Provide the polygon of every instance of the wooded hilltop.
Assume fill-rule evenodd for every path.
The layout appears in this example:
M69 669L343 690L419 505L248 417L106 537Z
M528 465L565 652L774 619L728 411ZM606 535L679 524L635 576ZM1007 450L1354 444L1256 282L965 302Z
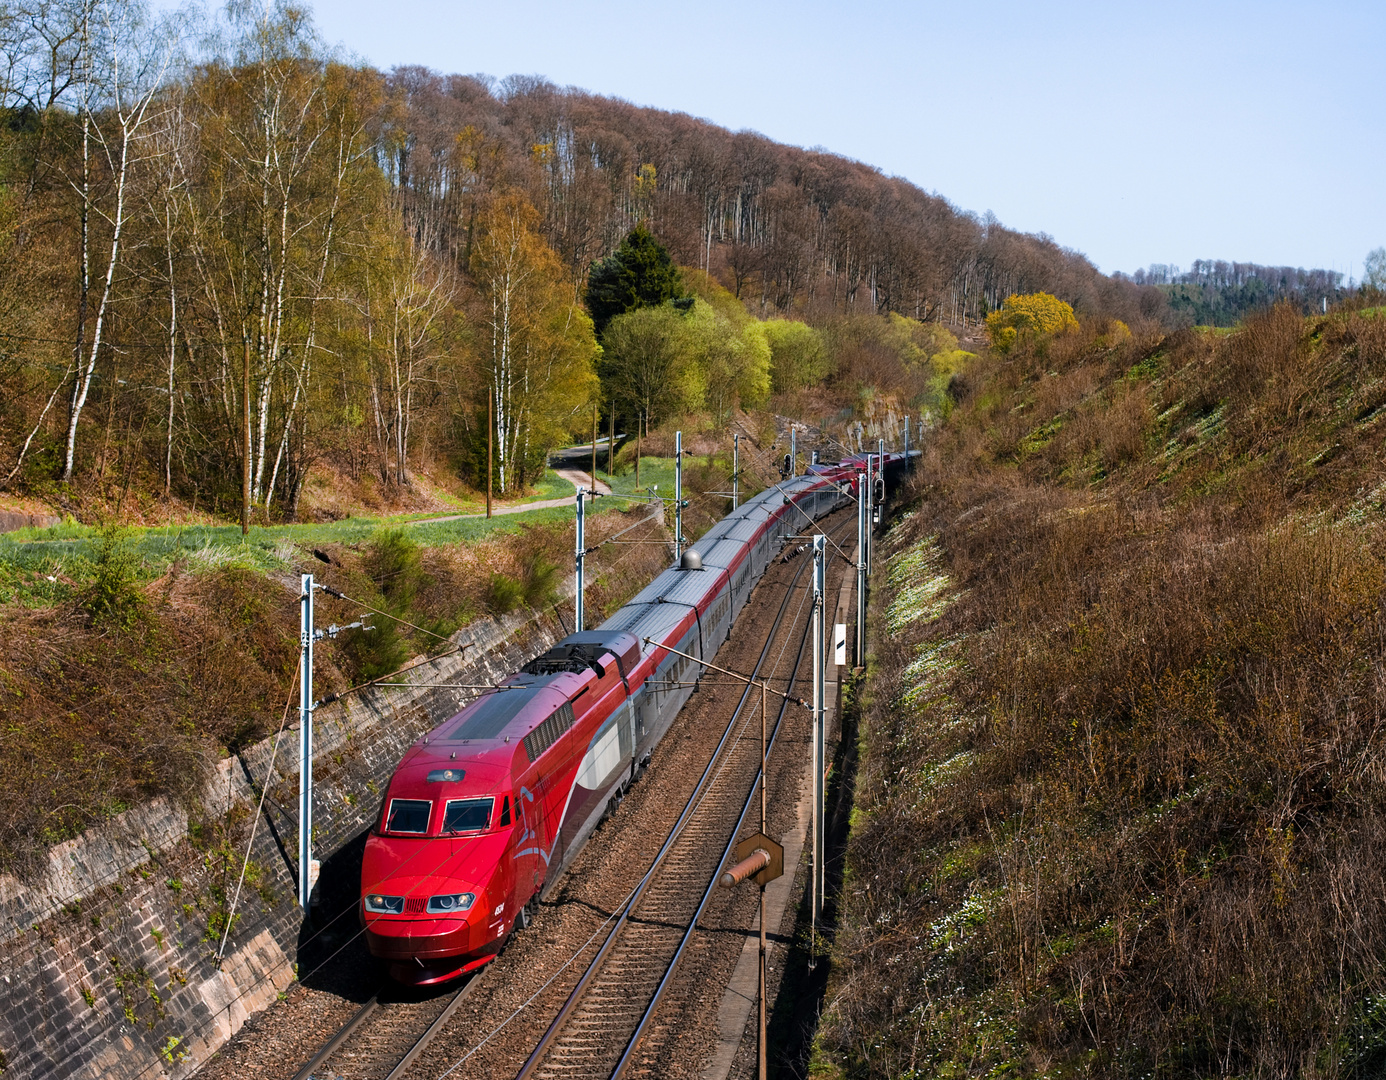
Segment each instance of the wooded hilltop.
M734 406L763 404L771 373L724 369L726 364L774 366L762 347L698 351L677 398L658 402L629 389L618 372L597 370L601 354L583 298L590 269L642 223L725 319L783 317L837 331L826 365L857 393L881 379L857 370L850 354L879 350L879 332L842 332L853 317L888 315L965 328L1015 292L1043 291L1129 322L1165 316L1160 290L1101 275L1087 259L1043 235L1022 235L861 163L525 77L496 80L401 67L387 74L335 57L317 38L306 9L232 4L220 18L154 20L133 0L27 0L0 5L5 81L0 170L0 487L66 508L124 515L161 500L233 517L240 509L241 462L249 455L254 520L292 519L314 466L386 489L407 487L416 469L439 461L464 482L484 487L487 398L494 394L497 491L531 483L550 448L589 428L592 405L628 430L639 413L655 429L674 409L716 420Z

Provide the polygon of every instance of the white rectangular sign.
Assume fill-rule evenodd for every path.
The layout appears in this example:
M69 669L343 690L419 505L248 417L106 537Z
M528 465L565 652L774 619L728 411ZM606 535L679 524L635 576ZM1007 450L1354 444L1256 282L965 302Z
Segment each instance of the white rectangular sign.
M834 625L834 665L843 666L847 663L846 642L846 624L838 623Z

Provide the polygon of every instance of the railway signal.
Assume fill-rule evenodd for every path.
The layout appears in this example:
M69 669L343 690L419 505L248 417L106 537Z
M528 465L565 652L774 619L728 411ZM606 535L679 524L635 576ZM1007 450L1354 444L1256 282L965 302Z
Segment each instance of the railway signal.
M761 832L738 843L732 856L738 861L721 876L720 885L730 887L748 879L759 886L760 915L759 919L758 1066L758 1080L767 1080L766 1026L767 945L765 915L765 888L772 881L783 875L783 847L765 834L764 807L762 802Z

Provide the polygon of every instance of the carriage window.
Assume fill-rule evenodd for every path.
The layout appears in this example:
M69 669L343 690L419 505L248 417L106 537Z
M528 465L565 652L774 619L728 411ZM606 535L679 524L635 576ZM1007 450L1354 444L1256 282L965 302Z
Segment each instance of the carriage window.
M511 824L511 819L510 800L508 795L504 797L499 824L499 825L504 826Z
M451 800L447 802L442 833L476 832L484 830L488 824L494 798L487 797L473 799Z
M425 800L395 799L391 801L387 830L393 832L422 834L427 833L432 802Z

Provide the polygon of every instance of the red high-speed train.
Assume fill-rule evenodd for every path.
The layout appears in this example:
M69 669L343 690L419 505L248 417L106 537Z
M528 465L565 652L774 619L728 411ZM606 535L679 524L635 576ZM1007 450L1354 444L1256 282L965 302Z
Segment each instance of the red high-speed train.
M701 558L701 570L669 569L597 629L570 635L425 735L409 749L396 768L364 851L360 913L371 953L387 962L395 980L416 984L441 982L484 964L496 955L512 930L527 924L534 900L552 889L587 837L638 776L703 670L699 663L645 642L645 638L702 659L714 655L786 533L796 533L845 502L844 483L853 484L865 458L850 458L837 465L824 465L751 498L691 546ZM905 466L904 454L886 458L887 478Z

